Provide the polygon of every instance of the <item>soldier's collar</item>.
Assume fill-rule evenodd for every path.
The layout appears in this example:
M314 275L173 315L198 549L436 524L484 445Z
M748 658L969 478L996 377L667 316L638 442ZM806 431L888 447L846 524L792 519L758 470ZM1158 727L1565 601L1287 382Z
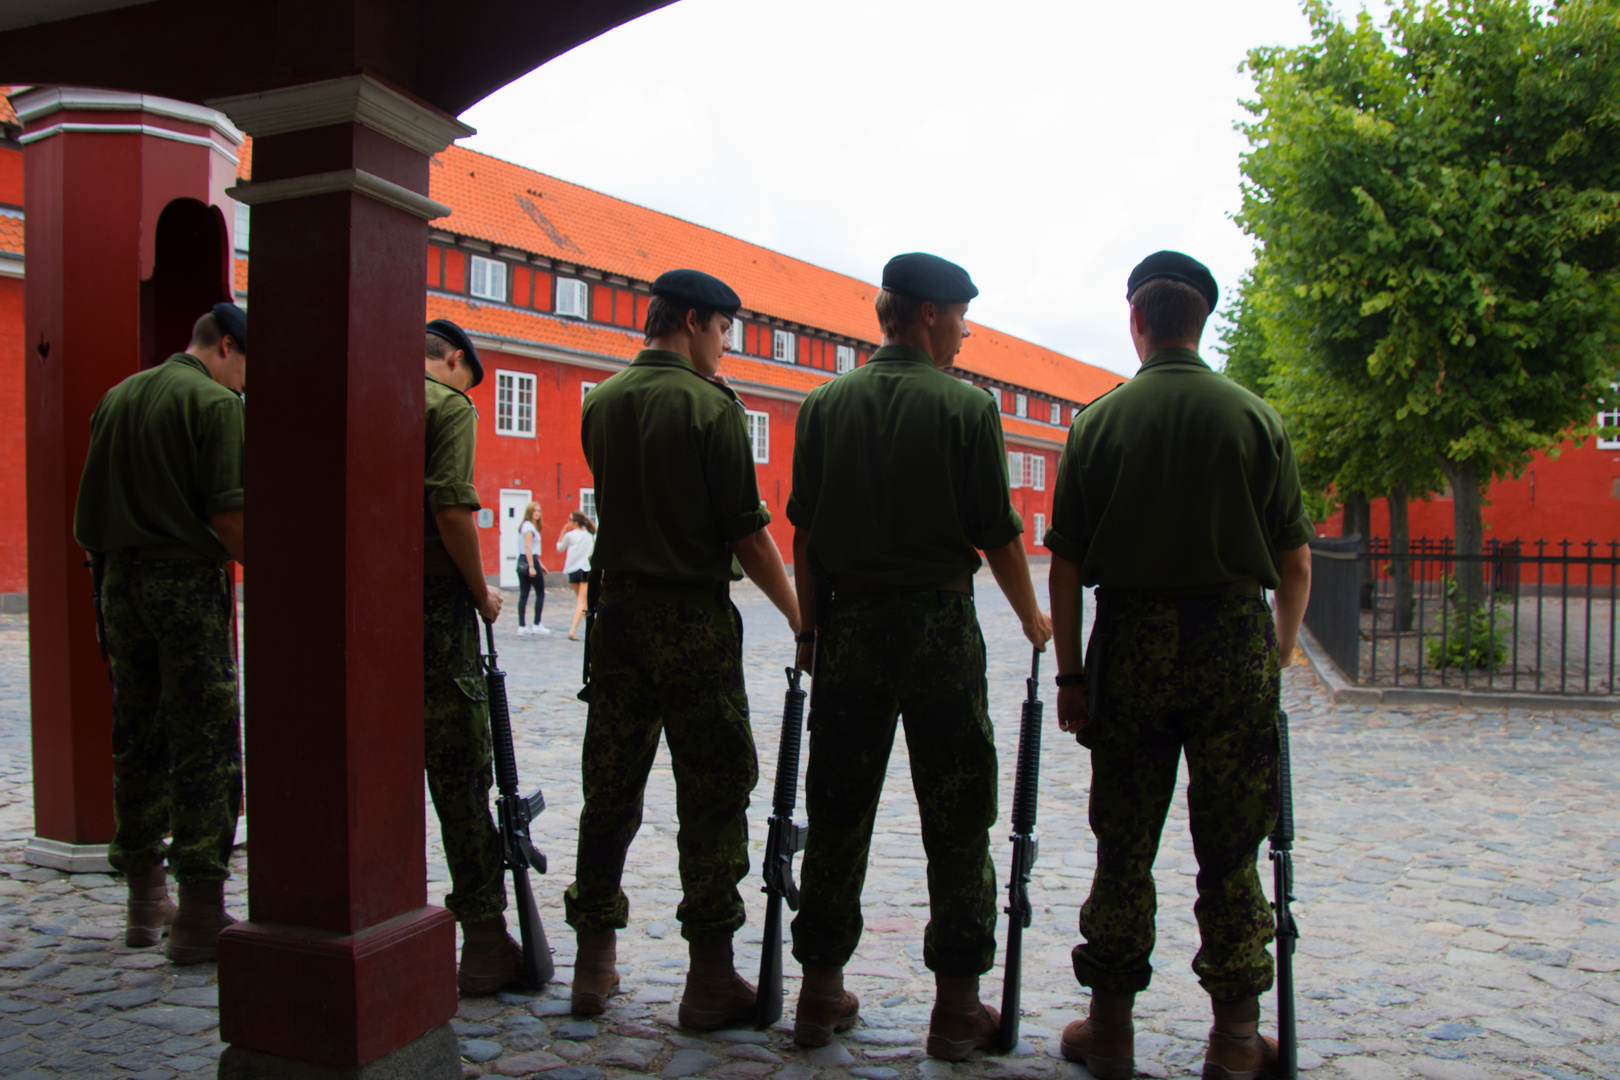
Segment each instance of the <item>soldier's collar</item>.
M475 415L477 415L476 407L467 393L439 380L429 372L424 372L427 381L435 383L457 395L463 397L473 408Z
M923 362L931 367L935 366L931 357L924 351L913 346L899 345L882 345L871 356L868 362L900 360Z
M1212 370L1202 359L1196 350L1176 347L1159 350L1151 354L1142 362L1140 372L1145 372L1152 368L1162 367L1174 365L1196 367L1205 370Z
M211 374L205 364L197 357L185 352L180 352L170 356L164 363L173 363L196 370L212 378Z
M659 349L642 349L632 361L632 365L650 366L681 367L698 374L694 365L689 357L674 351Z

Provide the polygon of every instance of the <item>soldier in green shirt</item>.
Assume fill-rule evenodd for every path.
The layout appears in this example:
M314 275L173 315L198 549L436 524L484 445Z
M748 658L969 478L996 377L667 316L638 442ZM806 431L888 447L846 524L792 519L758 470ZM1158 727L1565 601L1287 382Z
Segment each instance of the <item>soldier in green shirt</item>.
M643 791L662 731L668 743L677 787L679 867L684 895L675 912L689 945L690 969L678 1012L682 1027L716 1029L752 1016L756 991L734 971L731 937L746 919L737 884L748 872L746 807L758 774L741 663L742 625L728 586L747 572L798 631L798 609L758 491L744 409L716 372L741 300L724 282L696 270L674 270L655 280L644 332L647 345L627 367L592 390L582 408L582 445L594 478L600 528L591 563L602 574L599 610L590 633L589 711L582 755L584 807L580 817L575 881L564 894L568 922L578 936L571 1006L578 1015L600 1014L617 987L616 931L627 926L628 900L620 885L626 852L641 821Z
M1196 348L1218 292L1206 266L1178 252L1158 252L1140 263L1129 277L1130 330L1142 367L1135 377L1088 406L1073 423L1060 464L1047 546L1053 554L1050 582L1060 724L1091 750L1090 822L1097 841L1097 866L1072 959L1078 982L1093 989L1088 1016L1064 1029L1061 1052L1102 1080L1123 1080L1135 1070L1132 1013L1135 995L1149 986L1156 906L1152 868L1183 751L1189 768L1189 822L1199 869L1196 914L1202 943L1192 965L1211 998L1214 1017L1203 1073L1206 1080L1255 1080L1275 1071L1276 1044L1258 1034L1259 996L1272 984L1272 918L1256 872L1258 848L1277 815L1279 666L1289 663L1309 592L1311 523L1304 511L1297 469L1282 421L1269 405L1203 363ZM1098 586L1096 621L1082 667L1080 629L1083 586ZM1266 589L1276 589L1276 616L1265 603Z
M993 965L996 885L987 832L997 817L997 761L987 702L985 650L973 604L972 581L983 553L1033 645L1044 650L1051 628L1035 597L1023 545L1021 519L1012 507L999 409L990 394L947 373L969 331L964 316L977 290L963 268L932 255L913 253L889 261L876 304L884 341L867 364L813 390L799 410L788 515L794 526L795 581L802 613L818 610L818 585L830 586L831 600L813 635L815 687L805 794L810 827L793 951L805 970L793 1037L802 1046L820 1046L855 1023L859 1002L843 988L842 973L862 934L860 900L873 826L898 717L903 715L928 864L931 916L924 938L924 961L935 974L937 991L926 1048L933 1057L960 1061L991 1042L1000 1017L978 999L978 977ZM803 644L799 666L810 666L810 643Z
M106 393L92 417L90 442L76 503L74 534L98 574L112 680L115 833L108 859L127 879L129 892L126 946L155 946L168 926L166 953L176 964L215 960L218 932L234 920L224 911L223 892L241 799L238 681L232 628L233 600L225 561L243 559L243 463L246 317L235 304L221 303L197 320L187 350L122 381ZM167 897L163 836L173 831L166 857L180 887L179 912Z
M484 372L474 344L456 323L442 319L426 324L426 422L424 504L424 713L425 759L429 789L440 824L452 886L445 904L461 925L464 942L456 981L463 994L489 994L521 980L521 948L507 932L504 914L506 903L501 841L488 806L493 777L485 682L481 665L479 619L495 622L502 608L503 594L487 585L474 515L480 506L474 482L477 413L465 392L480 383Z

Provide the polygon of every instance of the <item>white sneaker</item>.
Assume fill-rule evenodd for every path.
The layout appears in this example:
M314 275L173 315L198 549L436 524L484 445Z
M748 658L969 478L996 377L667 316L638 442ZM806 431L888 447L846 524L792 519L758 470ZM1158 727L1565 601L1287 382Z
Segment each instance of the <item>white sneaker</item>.
M517 630L518 635L523 636L528 636L531 632L527 626L520 625Z
M535 633L543 635L550 635L552 631L540 624L535 624L530 633Z

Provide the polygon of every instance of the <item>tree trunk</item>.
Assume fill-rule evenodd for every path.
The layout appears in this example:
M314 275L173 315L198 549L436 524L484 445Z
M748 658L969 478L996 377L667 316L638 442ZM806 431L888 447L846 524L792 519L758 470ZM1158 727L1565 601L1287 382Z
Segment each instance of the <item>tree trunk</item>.
M1479 465L1474 461L1445 462L1445 471L1453 487L1454 511L1454 526L1457 554L1461 556L1479 556L1483 550L1482 494ZM1459 600L1468 612L1475 610L1484 602L1483 563L1476 561L1456 563L1456 576L1459 587Z
M1390 523L1390 553L1399 556L1409 553L1409 498L1406 484L1395 484L1387 497ZM1394 626L1397 631L1408 631L1412 629L1415 609L1410 560L1394 560L1392 564L1395 598Z

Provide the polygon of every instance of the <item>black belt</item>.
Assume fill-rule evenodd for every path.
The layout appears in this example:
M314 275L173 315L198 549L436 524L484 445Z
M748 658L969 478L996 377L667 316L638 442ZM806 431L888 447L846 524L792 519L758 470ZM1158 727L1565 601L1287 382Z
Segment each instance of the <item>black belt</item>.
M870 594L878 593L889 594L933 592L952 592L972 595L972 577L965 575L948 581L919 585L904 585L858 578L836 574L832 579L833 595Z
M1262 598L1266 590L1257 579L1249 578L1215 585L1178 587L1161 589L1146 589L1098 586L1096 592L1099 599L1103 598L1126 601L1133 600L1171 600L1193 598Z
M616 572L604 571L602 575L602 586L605 591L611 592L630 591L650 595L658 593L711 595L729 597L730 582L696 582L667 579L653 575L630 572Z
M185 560L218 563L224 561L203 554L185 545L148 545L122 549L114 553L116 556L135 561L172 560Z

